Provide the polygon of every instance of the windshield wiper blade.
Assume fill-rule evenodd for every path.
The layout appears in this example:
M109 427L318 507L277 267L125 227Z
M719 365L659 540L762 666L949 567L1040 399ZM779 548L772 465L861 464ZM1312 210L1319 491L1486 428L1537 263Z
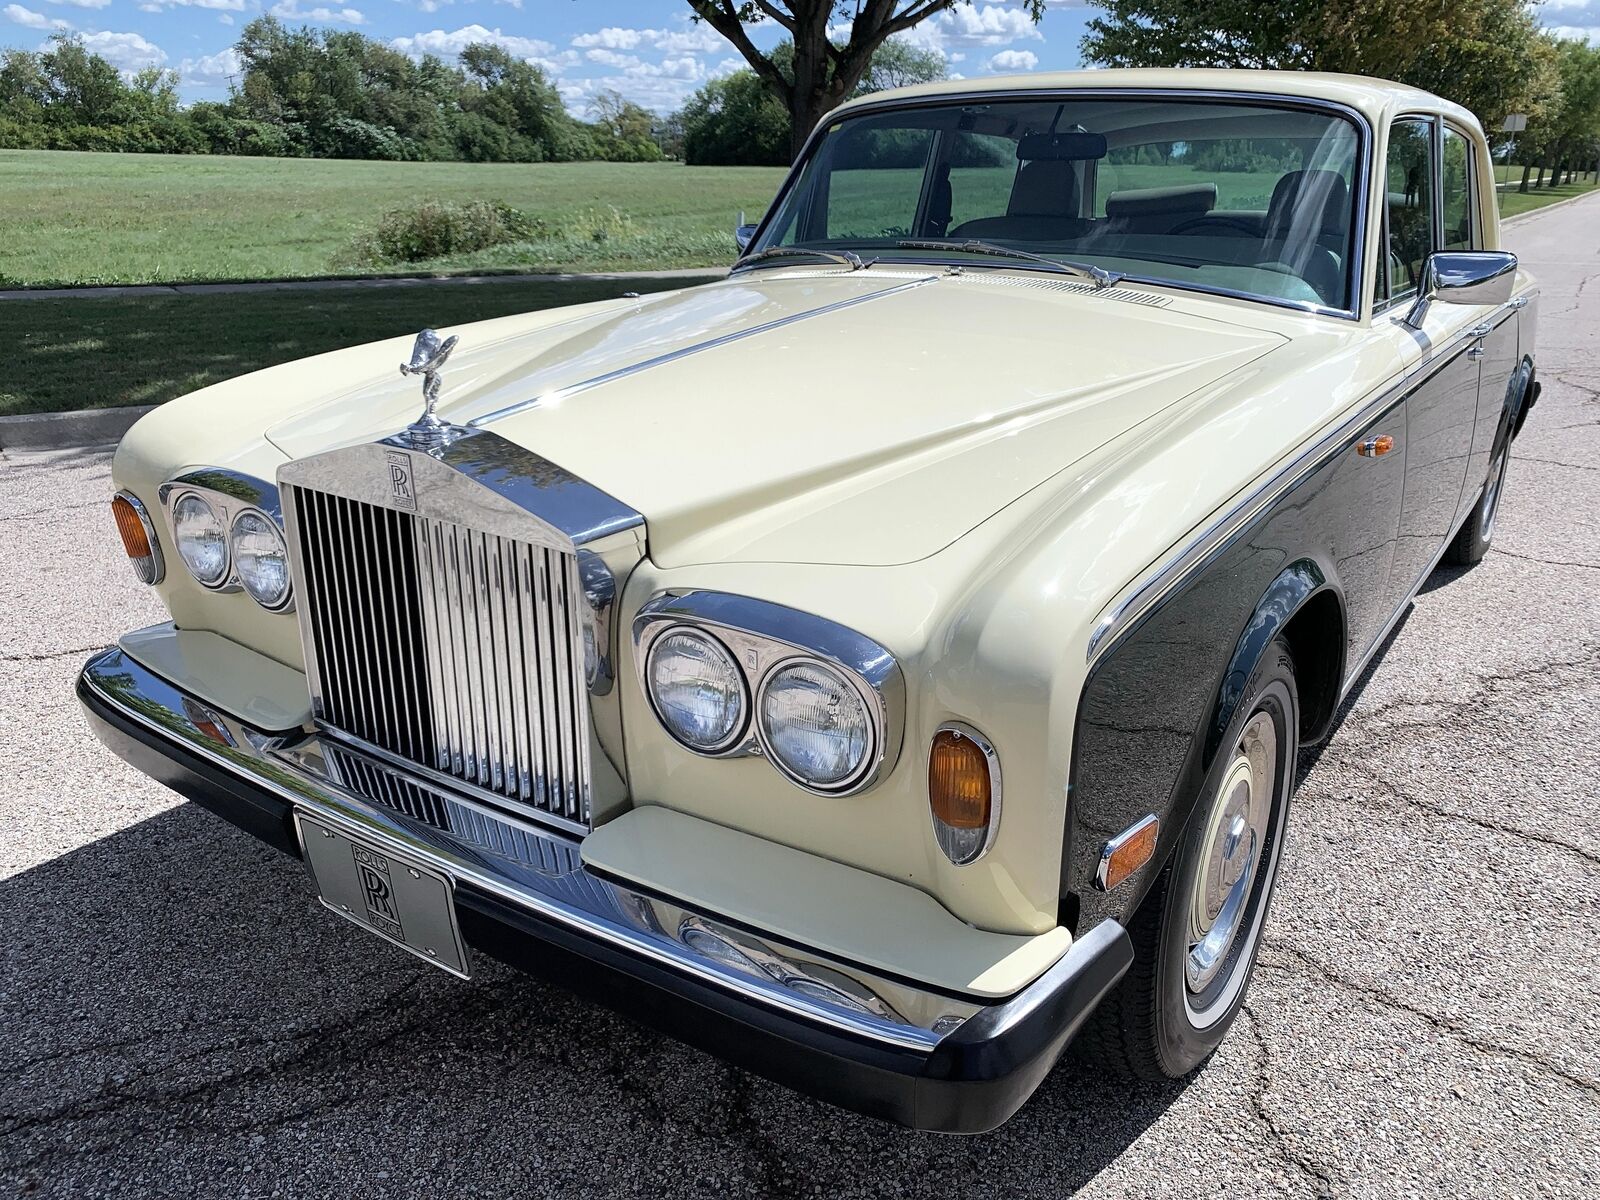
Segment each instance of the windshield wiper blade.
M973 239L915 239L897 241L896 246L901 249L958 251L1024 260L1040 264L1054 270L1090 280L1097 289L1113 285L1123 278L1122 274L1089 264L1053 258L985 241Z
M765 260L781 257L806 257L823 258L849 267L852 271L864 269L872 265L877 259L864 260L852 251L833 252L828 250L800 247L770 247L755 254L741 258L732 265L734 270Z

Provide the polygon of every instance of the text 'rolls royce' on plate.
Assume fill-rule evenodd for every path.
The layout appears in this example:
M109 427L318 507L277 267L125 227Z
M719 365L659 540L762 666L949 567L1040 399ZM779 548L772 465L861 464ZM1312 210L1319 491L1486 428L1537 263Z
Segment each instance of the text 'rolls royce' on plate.
M488 954L553 978L765 1075L865 1113L936 1131L986 1131L1022 1105L1076 1036L1107 1066L1153 1078L1184 1075L1216 1049L1244 1001L1277 876L1292 856L1296 752L1329 735L1344 698L1435 565L1477 561L1491 544L1512 443L1535 400L1533 283L1500 244L1488 146L1469 112L1408 87L1357 78L1263 73L1135 71L970 81L878 94L842 107L818 129L726 279L695 288L493 320L292 362L198 392L142 419L116 454L114 516L135 569L172 616L91 658L78 689L98 735L149 774L305 862L322 905L369 933L463 978Z

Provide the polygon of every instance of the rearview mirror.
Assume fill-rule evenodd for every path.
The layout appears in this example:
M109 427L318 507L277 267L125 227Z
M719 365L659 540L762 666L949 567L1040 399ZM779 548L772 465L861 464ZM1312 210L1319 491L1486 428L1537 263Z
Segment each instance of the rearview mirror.
M1016 156L1020 161L1054 160L1061 161L1099 160L1107 155L1107 140L1104 135L1082 131L1028 133L1019 139Z
M1500 305L1511 299L1518 262L1516 255L1502 251L1450 251L1430 253L1423 266L1421 293L1404 319L1407 325L1420 329L1431 304L1435 302L1464 305Z
M735 227L735 238L738 254L742 256L752 241L759 226L755 224L746 223L744 211L740 210Z

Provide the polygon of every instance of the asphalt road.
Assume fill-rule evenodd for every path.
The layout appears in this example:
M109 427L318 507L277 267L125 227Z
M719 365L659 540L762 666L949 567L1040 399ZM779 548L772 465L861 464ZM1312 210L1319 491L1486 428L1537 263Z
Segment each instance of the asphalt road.
M1479 568L1438 573L1357 695L1332 743L1306 763L1268 945L1244 1015L1213 1062L1186 1083L1134 1087L1068 1063L1000 1133L971 1140L912 1134L833 1111L491 964L463 986L319 911L300 868L123 766L89 736L70 691L80 661L126 629L163 616L122 563L107 512L107 456L77 453L0 460L0 1121L0 1187L25 1195L366 1196L426 1194L717 1195L1316 1195L1594 1195L1600 1187L1600 348L1600 197L1516 225L1508 240L1543 280L1540 359L1545 395L1517 446L1494 551Z

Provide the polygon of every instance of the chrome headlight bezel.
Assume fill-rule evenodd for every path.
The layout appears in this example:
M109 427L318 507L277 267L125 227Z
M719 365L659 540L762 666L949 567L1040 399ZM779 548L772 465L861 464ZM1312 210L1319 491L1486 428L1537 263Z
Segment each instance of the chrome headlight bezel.
M815 796L844 797L863 792L893 768L899 756L904 732L905 688L901 671L890 651L866 636L825 618L763 600L720 592L688 591L658 594L641 608L633 622L634 656L639 684L652 708L647 664L655 641L668 630L680 626L697 627L725 646L744 675L751 704L744 732L735 742L709 754L684 745L685 750L710 758L765 757L788 782ZM800 776L773 753L759 713L766 686L777 672L800 663L813 664L837 675L853 689L867 712L870 746L857 770L835 784L816 786Z
M176 525L176 508L185 498L193 496L207 504L221 524L226 555L225 568L219 581L207 582L188 570L190 578L206 591L217 594L243 592L264 611L281 614L294 612L295 591L291 568L288 591L281 602L275 605L265 604L245 588L238 571L234 542L235 523L246 513L257 514L274 528L288 558L288 548L278 490L273 483L224 468L191 468L171 478L159 488L158 495L177 556L189 567L179 548Z
M643 663L645 693L659 722L678 743L695 753L710 757L722 756L735 747L744 739L751 720L751 694L749 685L733 652L708 630L689 623L680 623L661 629L653 639ZM689 738L666 716L655 682L654 669L664 645L675 636L693 639L703 643L716 655L726 660L731 667L738 686L737 704L726 734L712 742L703 744Z
M234 513L229 521L228 532L229 561L231 574L245 593L261 607L270 612L282 612L292 604L294 591L286 536L282 525L261 509L253 507L244 507ZM285 580L282 595L269 599L257 594L246 575L239 547L241 522L259 521L267 533L275 539L277 552L283 559Z

